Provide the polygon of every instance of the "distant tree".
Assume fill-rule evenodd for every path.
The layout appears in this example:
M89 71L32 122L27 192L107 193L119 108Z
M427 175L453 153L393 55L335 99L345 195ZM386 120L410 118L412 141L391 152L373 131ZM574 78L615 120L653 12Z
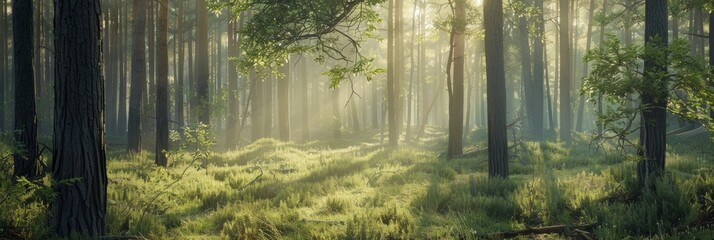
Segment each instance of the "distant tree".
M196 52L195 75L196 87L195 91L197 99L197 111L193 111L198 113L198 121L208 125L211 124L210 117L209 78L208 33L208 10L206 0L197 0L196 11L197 11L196 22Z
M290 90L291 86L290 81L290 61L286 61L284 65L280 69L282 76L277 79L277 84L278 92L277 96L278 100L278 120L279 136L280 140L285 141L290 141L290 106L289 102L290 96Z
M228 114L226 120L226 125L225 146L230 148L236 145L238 140L236 135L238 130L240 106L239 88L238 90L239 81L236 62L235 60L239 55L239 43L237 40L236 30L237 32L239 25L237 21L232 21L228 23L227 33L228 35L228 56L229 60L228 65Z
M160 166L167 166L167 159L164 152L169 150L169 115L168 76L169 71L168 66L168 0L159 0L159 6L157 26L157 37L156 41L157 45L156 50L157 61L156 103L156 140L155 163Z
M572 137L571 135L572 125L572 116L571 99L570 95L572 78L571 73L571 66L572 62L570 58L571 55L570 10L569 6L570 0L560 0L560 71L560 89L559 93L560 101L560 137L561 141L570 142Z
M396 70L395 51L395 23L394 18L395 6L395 2L400 0L388 0L388 15L387 22L388 26L387 63L387 109L389 129L388 127L389 146L397 147L399 141L398 118L398 96L397 92L398 86L398 82L395 71Z
M544 50L544 41L545 29L544 10L543 0L535 0L535 7L538 11L536 17L536 35L533 40L533 87L531 91L533 92L533 107L535 110L529 118L532 118L530 125L532 137L537 140L543 139L544 100L544 85L546 81L545 73ZM548 103L550 99L548 95ZM547 111L551 111L549 107Z
M37 169L38 148L37 133L37 122L35 96L35 82L33 68L33 6L31 1L12 1L13 45L13 56L15 87L15 126L14 139L19 148L14 155L14 177L25 177L29 179L35 178L40 175Z
M129 99L129 106L127 146L128 151L137 152L141 151L142 113L142 99L144 95L144 90L146 83L146 54L145 47L146 11L146 5L147 1L141 0L133 0L132 9L133 7L134 20L132 36L132 52L131 89Z
M176 16L177 26L177 32L175 36L177 43L177 53L178 57L177 62L177 77L175 80L175 113L176 119L174 120L178 123L178 127L182 127L185 123L184 116L184 86L185 76L184 71L185 49L186 42L185 37L186 34L184 17L185 13L185 1L177 1L178 15Z
M486 54L487 88L488 122L488 135L489 177L493 178L498 177L508 177L508 153L506 121L506 88L504 60L503 35L503 6L502 0L484 0L484 17Z
M102 75L100 10L99 0L87 0L83 1L54 1L54 23L56 67L55 74L55 114L53 147L52 176L55 181L76 181L70 184L62 184L54 187L56 194L52 209L51 227L59 237L67 238L71 236L84 235L90 238L98 238L106 233L107 186L104 117L104 83Z

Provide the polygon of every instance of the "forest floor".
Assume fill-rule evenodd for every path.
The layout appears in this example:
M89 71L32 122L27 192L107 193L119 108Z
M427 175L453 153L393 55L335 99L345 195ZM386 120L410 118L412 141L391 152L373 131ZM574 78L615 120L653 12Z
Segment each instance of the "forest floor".
M208 158L195 157L196 149L172 155L168 168L155 167L150 153L128 155L121 149L108 149L108 204L107 225L110 236L138 236L150 239L421 239L478 238L493 233L542 226L559 225L598 224L589 236L601 239L645 238L662 239L705 239L714 237L714 148L707 136L683 139L669 138L666 176L659 180L657 187L666 191L645 192L636 197L635 159L617 151L608 143L597 149L587 135L578 135L573 143L524 141L514 152L510 164L511 177L506 180L488 180L487 175L487 156L484 130L477 130L467 136L466 152L476 151L467 158L448 160L439 157L447 144L443 133L432 129L420 142L407 142L397 149L390 149L381 144L379 132L371 131L348 135L338 140L297 143L263 139L235 150L207 152ZM26 184L11 184L7 179L9 170L3 170L0 188L0 217L0 238L46 238L49 231L46 227L48 204L52 198L51 188ZM566 238L574 236L567 232L563 235L546 235L535 238ZM6 145L1 145L0 156L10 153Z

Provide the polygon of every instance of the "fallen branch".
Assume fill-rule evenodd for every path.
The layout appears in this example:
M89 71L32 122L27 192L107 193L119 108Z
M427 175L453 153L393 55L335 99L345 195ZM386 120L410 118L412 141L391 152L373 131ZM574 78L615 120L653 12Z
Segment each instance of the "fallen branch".
M592 224L578 225L559 225L539 227L527 227L526 229L502 232L495 233L491 233L484 235L476 236L479 237L489 239L505 239L528 235L545 234L559 234L567 236L579 236L586 239L594 239L591 233L594 228L599 224L597 223L590 223Z
M328 220L310 219L304 219L301 221L308 223L306 222L313 223L321 223L333 225L345 225L346 223L345 221L341 220Z
M400 171L398 170L391 170L393 171L385 170L380 170L373 174L368 180L367 184L371 186L371 182L382 176L383 173L396 173Z
M264 172L262 168L259 166L255 166L248 169L249 170L253 171L252 170L257 168L258 169L260 170L260 174L257 176L251 181L245 185L238 189L239 191L253 184L254 183L263 176Z

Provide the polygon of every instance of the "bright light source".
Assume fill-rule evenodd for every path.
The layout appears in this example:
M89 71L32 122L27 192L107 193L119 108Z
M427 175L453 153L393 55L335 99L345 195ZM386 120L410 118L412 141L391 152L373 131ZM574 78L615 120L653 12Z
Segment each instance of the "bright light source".
M481 6L483 4L483 0L474 0L474 1L476 5L477 6Z

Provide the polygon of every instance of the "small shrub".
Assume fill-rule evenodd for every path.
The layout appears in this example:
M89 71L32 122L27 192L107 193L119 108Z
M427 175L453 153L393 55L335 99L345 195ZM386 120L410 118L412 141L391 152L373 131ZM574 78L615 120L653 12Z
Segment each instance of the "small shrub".
M350 208L350 204L347 200L339 198L328 198L325 203L325 207L324 208L325 212L330 213L343 213L348 209Z

